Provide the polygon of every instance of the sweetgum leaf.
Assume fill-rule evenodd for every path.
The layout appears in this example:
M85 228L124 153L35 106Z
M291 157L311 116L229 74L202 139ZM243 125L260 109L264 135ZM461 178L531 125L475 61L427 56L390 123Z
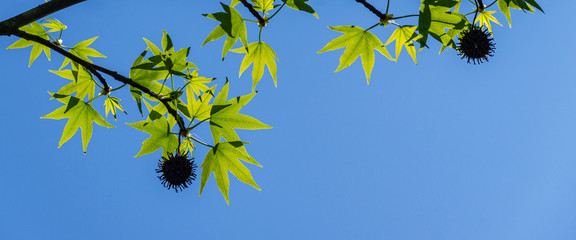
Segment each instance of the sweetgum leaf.
M88 58L89 57L99 57L106 58L106 56L100 53L94 49L92 48L87 47L92 44L98 37L95 37L81 42L77 44L69 50L70 53L90 63L93 61ZM68 58L66 58L60 68L61 69L67 65L72 61Z
M376 50L389 59L394 60L389 53L382 42L374 34L359 27L353 26L336 26L334 27L328 27L332 30L344 33L345 34L331 41L317 53L321 53L342 48L346 48L346 49L340 58L340 62L336 72L337 72L349 66L356 61L357 57L361 57L362 63L367 79L369 85L371 72L374 65L375 59L374 49Z
M254 91L256 86L263 76L265 66L267 67L274 81L276 87L277 85L277 71L276 60L278 60L278 57L270 46L264 42L255 42L248 45L248 51L244 48L233 49L232 51L238 53L246 53L241 64L239 76L241 77L242 73L251 65L254 64L252 72L252 80L253 78L252 90Z
M23 39L19 39L6 49L13 49L24 48L32 45L32 50L30 55L29 68L31 65L43 51L44 51L49 61L50 59L50 48L41 44L36 42ZM46 40L50 40L48 35L42 25L36 22L33 22L29 25L20 27L19 29L29 34L35 35L40 37Z
M143 145L138 153L135 157L138 157L143 155L152 153L156 151L161 148L163 148L163 155L168 152L173 152L178 146L178 137L170 132L173 127L176 121L169 121L163 116L161 116L153 122L148 120L132 123L126 123L130 126L139 130L150 134L151 136L143 142Z
M224 12L220 12L211 14L205 14L203 15L209 18L221 22L207 37L202 44L202 46L209 42L214 41L226 35L227 37L225 41L224 46L222 52L222 61L227 54L232 48L239 38L246 49L248 47L247 36L247 30L245 22L239 12L234 8L227 5L221 3Z
M65 95L50 93L54 98L67 105L61 107L50 113L40 118L57 119L62 119L67 118L69 119L64 129L58 148L72 137L77 131L79 127L81 129L83 148L84 153L85 153L92 134L93 122L105 127L114 128L114 126L110 124L89 104L76 97Z
M229 179L228 172L232 173L235 176L241 181L259 190L261 190L254 180L250 171L240 160L242 160L261 167L261 165L255 161L246 152L242 150L245 143L237 141L235 142L219 142L212 148L208 152L201 167L202 169L201 177L200 196L211 174L213 173L218 187L225 198L225 200L229 206Z

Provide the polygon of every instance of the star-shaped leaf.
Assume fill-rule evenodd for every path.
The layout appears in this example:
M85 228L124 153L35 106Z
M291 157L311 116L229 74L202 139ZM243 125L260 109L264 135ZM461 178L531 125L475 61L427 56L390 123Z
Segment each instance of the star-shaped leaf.
M238 11L232 7L221 3L224 12L220 12L212 14L205 14L203 15L209 18L221 22L207 37L202 44L203 47L207 43L218 39L226 35L227 36L222 52L223 61L226 55L236 43L239 38L246 49L248 47L247 36L247 30L246 25L242 17Z
M50 113L40 118L57 119L62 119L67 118L69 119L64 129L58 148L75 134L79 128L81 129L83 148L84 153L85 153L92 134L93 122L105 127L114 128L114 126L110 124L103 118L100 115L92 106L78 98L72 96L49 93L55 98L66 105L61 107Z
M257 11L262 11L266 14L268 14L268 12L266 11L272 10L274 7L274 0L251 0L254 5L254 9Z
M535 0L497 0L498 6L501 11L506 17L509 23L510 28L511 26L511 19L510 8L512 8L524 10L531 12L533 12L535 7L536 8L542 12L544 12L542 8L537 4Z
M172 152L177 149L178 145L178 137L170 132L176 122L167 120L163 115L153 122L148 120L138 122L134 123L128 123L126 124L139 130L150 134L151 136L143 142L143 146L135 157L138 157L143 155L152 153L156 151L161 148L163 148L163 155L168 152Z
M396 61L397 61L402 50L402 46L404 46L410 55L413 59L414 63L417 64L416 55L416 50L414 44L414 40L416 40L418 36L415 32L418 26L403 26L396 29L393 33L388 40L385 45L387 45L396 40L395 50L396 54Z
M248 52L243 48L234 49L231 51L238 53L246 53L240 67L240 72L239 76L241 77L242 73L254 62L254 66L252 72L252 77L253 81L252 88L253 92L258 82L263 78L264 69L266 65L270 73L273 78L275 86L277 86L277 71L276 60L278 60L278 57L270 46L264 42L255 42L248 45Z
M51 72L63 78L68 79L73 81L62 87L57 93L61 95L70 95L75 92L77 93L75 97L83 100L85 96L88 95L88 99L93 99L95 92L95 83L90 73L83 68L85 67L80 67L75 70L69 70L71 69L57 71L49 70Z
M341 32L345 34L331 41L317 53L321 53L342 48L346 48L346 49L340 58L340 62L336 72L337 72L349 66L356 61L357 57L361 57L363 67L367 78L367 82L370 83L370 77L373 66L374 66L375 58L374 50L376 50L391 60L394 60L389 53L380 39L370 32L356 26L334 26L336 27L328 27L335 31Z
M61 31L67 29L67 26L61 23L60 21L51 19L45 19L50 23L47 23L41 24L45 27L50 28L50 30L46 33Z
M69 50L70 53L90 63L92 63L92 61L87 57L99 57L106 58L106 56L100 53L94 49L89 47L88 46L92 44L98 37L95 37L81 42L77 44ZM67 65L72 61L68 58L66 58L60 68L61 69Z
M460 32L466 28L469 23L465 16L456 12L450 12L450 9L456 6L461 0L422 0L419 17L418 30L420 34L418 41L421 45L421 49L426 46L429 34L435 39L442 43L441 53L447 46L455 49L458 48L453 40Z
M307 2L310 0L281 0L286 3L286 5L296 10L307 12L312 14L317 18L319 18L317 14L311 6L306 3Z
M479 13L478 14L478 15L475 22L474 23L480 22L480 27L486 26L490 33L492 33L492 29L490 21L494 22L499 25L502 26L494 16L491 15L495 13L498 11L483 11Z
M31 65L43 51L46 55L49 61L50 59L50 48L41 44L36 42L23 39L19 39L6 49L13 49L24 48L32 45L32 50L30 55L29 68ZM46 40L49 40L49 36L42 25L36 22L33 22L29 25L20 27L19 29L27 33L38 36Z
M235 176L241 181L252 186L257 189L261 190L259 186L255 183L250 171L240 160L242 160L261 167L261 165L255 161L247 154L242 149L244 143L236 141L237 142L219 142L210 150L208 152L201 167L202 169L201 177L200 196L211 174L213 173L218 187L225 198L225 200L229 206L229 179L228 172L232 173Z
M210 117L210 127L213 137L214 143L220 142L222 136L229 141L241 141L234 129L247 129L251 130L272 128L271 126L267 125L252 117L238 113L253 97L257 93L255 92L248 95L236 97L226 101L227 95L228 95L229 85L227 81L226 83L216 97L211 108Z
M196 100L195 94L191 86L187 86L186 91L188 112L191 118L196 119L203 121L210 119L211 106L210 101L214 95L215 86L207 90L200 96L198 100Z
M112 113L114 117L115 121L117 121L116 116L116 109L118 109L127 114L126 112L120 104L119 102L121 101L121 100L115 97L112 97L110 96L105 100L104 107L105 105L106 119L109 112L113 112Z

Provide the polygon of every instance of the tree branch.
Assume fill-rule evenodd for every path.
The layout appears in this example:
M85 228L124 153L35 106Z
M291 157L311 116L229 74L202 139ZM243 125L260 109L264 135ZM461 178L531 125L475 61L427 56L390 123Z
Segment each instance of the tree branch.
M362 4L369 10L374 14L379 17L382 22L385 18L386 20L386 15L381 12L372 5L365 0L354 0Z
M257 18L258 21L260 26L263 27L266 25L266 20L264 20L260 14L255 10L251 4L250 4L245 0L240 0L240 1L249 11L253 16Z
M0 22L0 35L10 35L19 28L26 25L31 23L46 16L61 10L69 7L78 3L86 1L87 0L52 0L11 18L4 21Z
M177 112L170 105L168 99L162 97L156 93L136 82L131 79L121 75L116 72L86 61L74 55L54 44L50 41L42 38L38 36L30 34L20 30L12 31L12 35L14 35L27 40L36 42L48 47L75 62L85 67L93 73L99 78L103 78L97 71L104 73L123 83L128 84L157 99L164 104L169 114L173 116L176 120L178 124L180 129L186 129L183 120Z

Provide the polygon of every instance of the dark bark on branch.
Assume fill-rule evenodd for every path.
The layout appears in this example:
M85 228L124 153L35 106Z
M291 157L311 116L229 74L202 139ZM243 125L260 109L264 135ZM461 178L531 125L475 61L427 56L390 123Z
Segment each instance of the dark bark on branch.
M27 25L46 16L86 0L52 0L11 18L4 21L0 22L0 35L6 35L8 36L12 34L12 32L23 26Z
M264 20L260 14L255 10L251 4L250 4L245 0L240 0L240 1L249 11L253 16L257 18L258 21L260 26L262 27L266 25L266 20Z
M27 40L36 42L48 47L75 62L85 67L99 78L103 78L98 72L98 71L106 74L112 77L116 80L134 87L151 96L157 99L164 104L169 114L171 114L176 120L182 132L182 130L186 129L183 120L180 116L169 104L169 100L160 96L156 93L138 83L127 77L121 75L116 72L86 61L70 53L49 41L42 38L38 36L30 34L20 30L16 30L11 34Z
M168 99L162 97L156 93L129 78L121 75L116 72L88 62L70 53L53 43L38 36L30 34L18 29L21 27L31 23L48 15L87 0L53 0L4 21L0 22L0 36L7 36L14 35L27 40L36 42L48 47L75 62L83 66L94 75L95 75L104 86L105 90L109 92L110 88L103 76L99 72L104 73L125 84L128 84L157 99L165 106L169 114L175 118L180 129L182 131L186 129L182 118L170 105Z
M380 18L380 20L382 20L386 19L386 16L372 5L365 0L354 0L362 4L374 14Z

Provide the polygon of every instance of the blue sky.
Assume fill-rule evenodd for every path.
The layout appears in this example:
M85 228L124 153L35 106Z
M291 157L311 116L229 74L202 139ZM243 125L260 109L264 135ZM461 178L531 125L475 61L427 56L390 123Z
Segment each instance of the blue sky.
M215 239L576 239L576 87L573 48L569 42L576 37L573 30L575 6L569 1L538 1L547 13L523 14L520 10L512 13L513 28L508 28L503 14L495 15L505 27L493 26L497 52L489 62L481 65L466 64L451 48L439 56L437 43L418 53L418 66L404 50L397 64L379 55L368 86L359 61L341 72L334 73L342 50L316 54L326 43L340 35L325 27L343 25L371 26L378 20L355 1L310 0L321 19L286 8L263 31L263 40L274 48L279 58L277 89L267 72L257 87L259 92L243 112L275 127L269 130L239 132L242 138L251 142L247 149L264 167L249 166L262 191L258 191L232 177L230 194L231 206L227 206L212 177L199 198L199 180L182 193L164 190L154 172L160 152L133 159L147 135L125 125L141 119L127 91L118 94L129 115L120 114L117 122L108 116L115 129L95 127L87 154L83 155L80 137L76 136L57 150L65 120L39 119L61 105L56 101L49 101L48 91L55 91L68 82L47 71L59 68L62 58L54 53L51 63L43 55L28 69L29 50L3 50L17 38L0 37L0 61L3 90L0 147L3 169L0 179L0 239L156 239L160 238ZM230 52L223 63L220 59L222 40L199 46L217 23L200 15L222 10L217 1L88 1L51 15L69 26L63 38L65 46L99 35L92 46L109 57L94 62L127 75L131 63L146 46L142 36L159 44L163 29L169 33L177 48L192 46L190 60L199 66L201 75L217 77L219 86L229 77L232 96L244 95L252 91L249 71L237 78L242 55ZM0 19L6 19L43 1L15 1L0 9ZM389 10L397 16L416 13L419 3L395 0ZM373 31L382 41L386 41L394 27ZM257 28L249 25L249 42L257 41ZM206 126L196 133L204 139L212 138ZM202 161L208 148L199 148L196 161ZM372 1L377 8L385 8L384 1ZM415 24L415 19L397 22Z

